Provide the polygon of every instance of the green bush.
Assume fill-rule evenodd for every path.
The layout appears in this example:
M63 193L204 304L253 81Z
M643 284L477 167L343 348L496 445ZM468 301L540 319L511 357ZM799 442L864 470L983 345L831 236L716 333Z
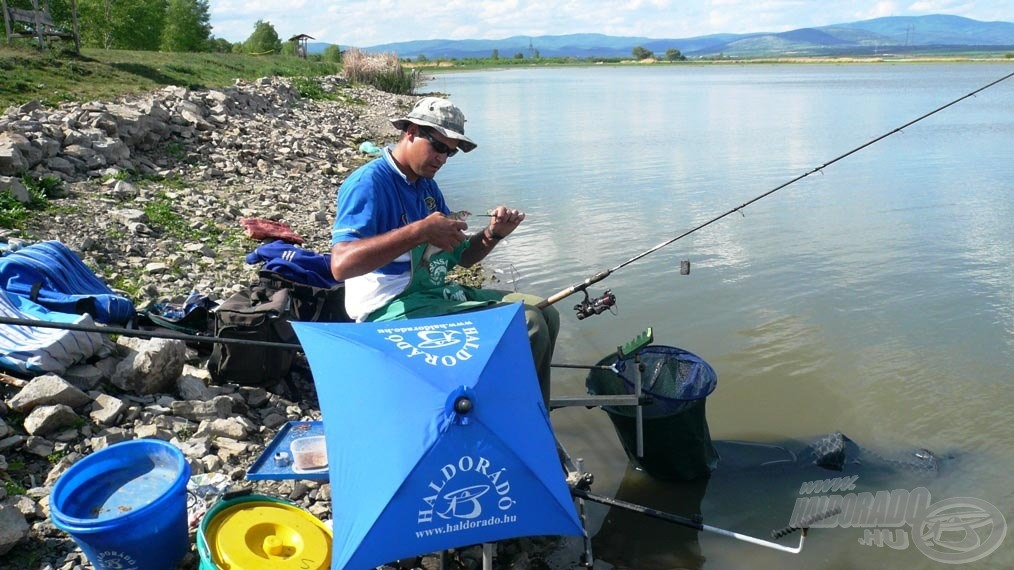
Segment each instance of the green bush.
M313 78L301 77L297 77L292 79L292 84L302 98L314 100L335 100L334 95L323 90L319 82Z

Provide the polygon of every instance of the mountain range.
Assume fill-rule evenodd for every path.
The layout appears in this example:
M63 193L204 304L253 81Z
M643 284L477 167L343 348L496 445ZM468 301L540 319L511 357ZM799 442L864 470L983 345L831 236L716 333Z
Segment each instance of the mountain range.
M741 34L726 33L684 38L617 37L600 34L577 34L546 36L516 36L495 40L476 39L462 40L417 40L361 47L364 51L372 53L395 53L400 57L413 59L488 58L495 49L500 57L509 58L521 54L527 59L537 54L542 57L605 58L630 58L634 47L643 47L661 57L668 49L678 49L687 58L740 57L785 57L955 53L975 51L1014 51L1014 22L984 22L952 15L928 15L911 17L888 17L773 33L764 32ZM312 42L308 47L311 53L321 52L329 44Z

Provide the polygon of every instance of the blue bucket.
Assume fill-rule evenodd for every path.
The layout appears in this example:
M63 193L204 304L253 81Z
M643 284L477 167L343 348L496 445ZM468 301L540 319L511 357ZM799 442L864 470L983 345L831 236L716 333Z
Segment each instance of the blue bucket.
M182 452L172 444L160 440L144 439L118 443L87 456L70 467L56 482L50 497L51 517L56 527L70 534L96 570L171 570L176 568L189 549L186 490L191 470Z

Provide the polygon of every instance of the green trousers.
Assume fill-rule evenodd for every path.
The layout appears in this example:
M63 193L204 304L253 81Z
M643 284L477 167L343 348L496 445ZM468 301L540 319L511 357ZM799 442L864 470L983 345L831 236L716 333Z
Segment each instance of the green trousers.
M543 400L548 411L551 391L550 382L551 365L560 323L559 312L551 305L540 310L536 305L544 300L537 296L521 293L502 291L496 291L503 294L501 302L506 303L523 302L525 319L536 371Z

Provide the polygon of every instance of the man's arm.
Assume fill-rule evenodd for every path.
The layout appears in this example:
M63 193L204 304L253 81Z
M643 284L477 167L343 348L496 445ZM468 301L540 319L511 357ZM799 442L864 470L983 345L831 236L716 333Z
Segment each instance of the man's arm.
M472 237L468 248L462 254L459 264L465 267L470 267L486 257L499 241L514 231L525 218L525 214L517 210L511 210L502 205L491 212L490 222L483 230Z
M450 219L438 212L430 215L423 219L379 235L347 242L339 242L333 245L331 252L331 272L336 280L341 281L371 272L393 261L402 254L423 243L428 243L449 251L453 249L465 239L463 231L468 226L464 222Z
M459 265L466 267L470 267L484 258L493 250L498 240L492 237L488 226L481 231L473 235L470 239L469 247L463 252L459 261Z

